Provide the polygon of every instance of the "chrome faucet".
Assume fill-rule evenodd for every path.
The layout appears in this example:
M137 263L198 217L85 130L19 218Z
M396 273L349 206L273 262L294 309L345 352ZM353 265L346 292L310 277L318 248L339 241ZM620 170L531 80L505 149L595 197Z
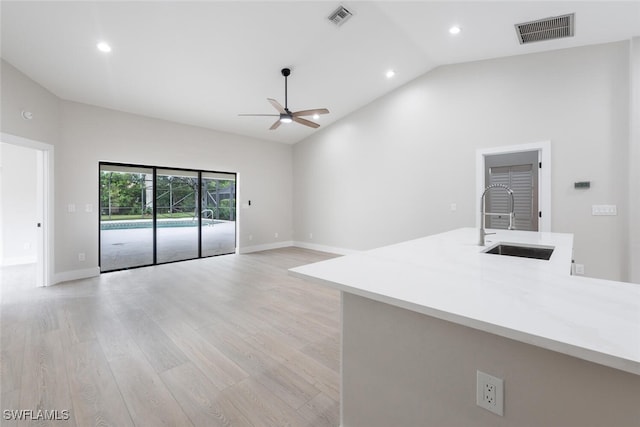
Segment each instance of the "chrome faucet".
M507 213L497 213L485 212L485 199L486 193L490 190L497 188L501 188L505 190L510 197L510 212L508 213L509 217L509 225L508 229L511 230L514 228L513 223L515 215L514 210L514 197L513 192L508 186L501 184L493 184L488 186L487 186L482 194L481 199L480 213L481 213L480 225L479 234L479 245L484 247L485 243L485 236L491 234L496 234L494 233L486 233L485 228L485 219L486 215L497 216L504 215Z

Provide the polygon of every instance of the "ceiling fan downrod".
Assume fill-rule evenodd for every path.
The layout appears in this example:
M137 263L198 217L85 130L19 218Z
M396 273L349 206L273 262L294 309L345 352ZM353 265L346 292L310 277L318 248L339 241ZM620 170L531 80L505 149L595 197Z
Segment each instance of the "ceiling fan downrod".
M288 106L288 92L287 87L288 77L291 73L291 70L288 68L284 68L280 71L285 78L285 104L284 108L287 113L289 113Z

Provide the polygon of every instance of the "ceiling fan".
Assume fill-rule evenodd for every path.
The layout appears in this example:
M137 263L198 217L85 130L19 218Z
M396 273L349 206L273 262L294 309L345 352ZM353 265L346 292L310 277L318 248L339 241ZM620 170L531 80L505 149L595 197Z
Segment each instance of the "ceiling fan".
M325 108L304 110L292 112L288 109L287 94L287 79L291 72L290 68L282 68L281 73L285 79L285 106L283 107L276 99L266 98L278 112L280 114L239 114L239 116L270 116L279 117L269 129L274 130L278 128L283 123L295 122L307 126L314 128L319 128L319 124L303 118L303 116L313 116L323 114L328 114L329 110Z

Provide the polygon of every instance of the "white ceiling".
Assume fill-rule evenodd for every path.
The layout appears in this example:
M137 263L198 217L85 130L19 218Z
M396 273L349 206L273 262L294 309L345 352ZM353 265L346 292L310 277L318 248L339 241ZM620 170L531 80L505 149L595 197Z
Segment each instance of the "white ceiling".
M109 108L284 143L294 143L433 68L440 65L629 39L640 34L640 1L561 2L543 1L461 2L333 1L232 1L167 2L143 1L61 2L1 1L1 57L61 98ZM279 69L292 67L289 83L289 108L293 110L327 107L331 113L320 118L321 128L315 130L293 123L269 132L274 117L239 117L238 113L274 113L266 98L271 97L284 103L284 81ZM513 24L575 12L576 30L574 38L519 45ZM340 3L353 11L354 16L340 28L327 21L327 17ZM110 54L98 52L95 44L104 39L114 47ZM447 31L453 24L461 26L462 32L454 38ZM393 79L385 79L385 72L392 67L397 73Z

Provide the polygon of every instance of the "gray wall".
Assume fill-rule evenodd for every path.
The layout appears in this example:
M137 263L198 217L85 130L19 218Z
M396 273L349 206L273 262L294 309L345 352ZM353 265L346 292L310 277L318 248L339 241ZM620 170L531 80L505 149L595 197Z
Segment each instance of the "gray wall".
M237 172L239 184L238 216L240 249L249 250L290 244L292 239L292 146L265 141L124 113L59 99L4 61L2 65L2 114L0 124L2 132L54 145L55 197L55 263L54 270L58 278L70 278L98 273L98 161L107 161ZM34 120L24 121L20 114L24 108L34 113ZM76 204L76 212L68 213L68 204ZM241 203L252 200L251 207L241 209ZM79 252L86 253L86 261L78 261ZM92 212L86 212L86 205L92 205Z
M629 87L629 42L616 43L439 67L294 146L294 239L300 243L361 250L475 224L475 157L477 149L551 140L552 212L552 231L575 233L575 261L584 264L586 275L617 280L627 280L628 250ZM617 204L618 217L591 216L591 204ZM588 191L574 191L573 182L590 179L592 186ZM449 209L452 202L457 204L456 212Z
M343 299L342 372L342 427L431 426L461 427L465 426L484 427L516 426L523 427L558 426L568 427L637 426L640 421L640 376L610 368L562 354L448 322L354 295L345 293ZM476 370L504 379L504 416L500 417L476 405Z

